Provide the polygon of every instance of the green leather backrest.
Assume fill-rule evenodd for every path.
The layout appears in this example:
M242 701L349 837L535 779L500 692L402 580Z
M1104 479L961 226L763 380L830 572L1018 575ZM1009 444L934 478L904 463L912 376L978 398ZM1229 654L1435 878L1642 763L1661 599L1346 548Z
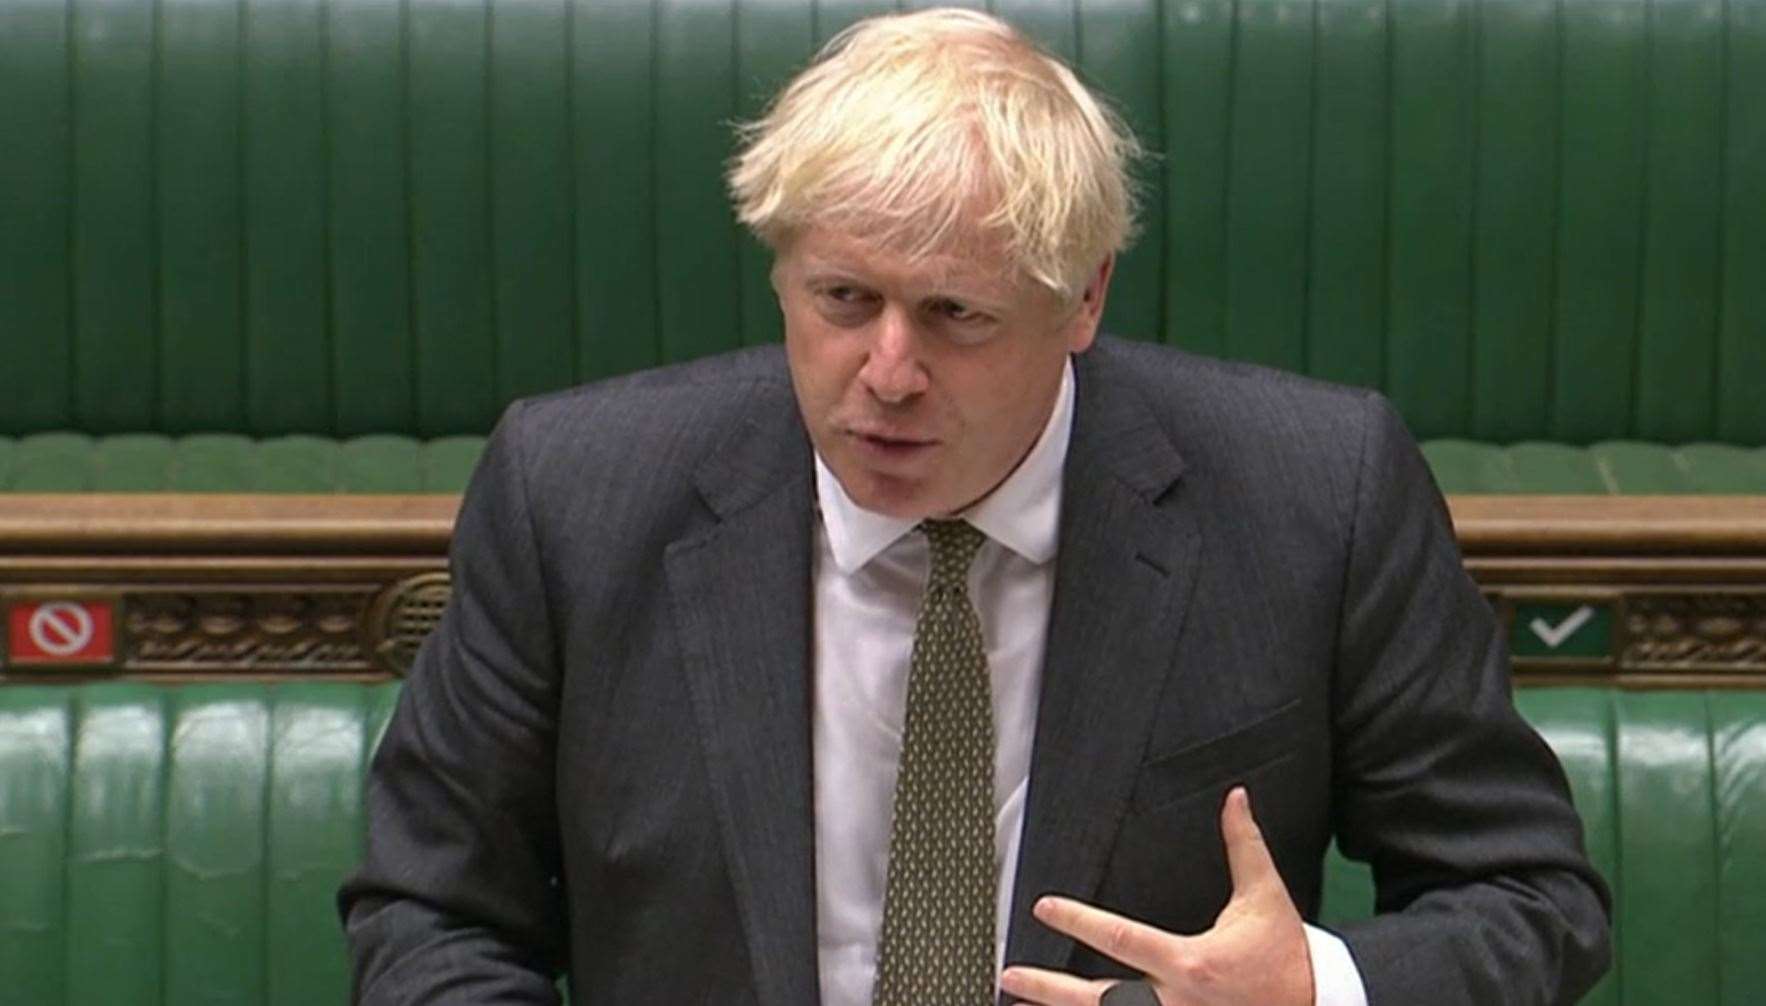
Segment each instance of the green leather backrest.
M0 965L5 1000L36 1006L216 1002L297 1006L345 1001L348 986L346 958L333 906L335 887L360 854L362 773L397 695L397 685L324 684L163 686L107 684L70 688L0 687ZM1616 966L1586 1003L1751 1006L1766 987L1766 692L1645 692L1544 688L1520 690L1517 702L1562 758L1587 829L1590 856L1616 892ZM1363 917L1372 906L1368 871L1333 855L1326 879L1326 921Z
M0 958L0 999L34 1006L219 1003L300 1006L348 1001L348 973L333 897L341 878L361 854L363 771L398 692L395 685L308 684L165 687L110 684L76 688L0 687Z
M1632 692L1581 688L1529 688L1516 691L1516 703L1559 755L1584 824L1589 857L1611 884L1615 897L1613 969L1582 1002L1591 1006L1685 1006L1753 1006L1766 988L1766 693L1741 690ZM1365 917L1372 908L1371 877L1367 867L1345 861L1333 851L1327 863L1325 922Z
M731 131L831 33L891 2L830 0L0 0L0 435L43 431L441 436L483 432L511 396L777 337L765 255L733 227L719 178ZM1121 263L1108 321L1119 332L1386 389L1422 438L1766 442L1766 89L1766 0L992 0L989 5L1068 58L1117 101L1159 158L1148 166L1145 236Z

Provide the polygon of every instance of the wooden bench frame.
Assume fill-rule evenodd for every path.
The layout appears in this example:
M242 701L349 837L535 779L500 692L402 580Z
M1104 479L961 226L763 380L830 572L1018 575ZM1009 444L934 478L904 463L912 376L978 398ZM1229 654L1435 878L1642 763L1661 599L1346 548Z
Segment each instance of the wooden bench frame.
M228 676L370 679L402 674L447 599L446 553L458 496L96 495L0 495L0 610L42 601L70 601L105 609L114 622L114 647L103 659L30 664L8 659L14 619L0 614L0 681L64 681L104 678L201 679ZM1520 684L1609 683L1639 687L1766 686L1766 497L1461 496L1448 501L1468 567L1509 627ZM1548 652L1561 632L1566 653Z

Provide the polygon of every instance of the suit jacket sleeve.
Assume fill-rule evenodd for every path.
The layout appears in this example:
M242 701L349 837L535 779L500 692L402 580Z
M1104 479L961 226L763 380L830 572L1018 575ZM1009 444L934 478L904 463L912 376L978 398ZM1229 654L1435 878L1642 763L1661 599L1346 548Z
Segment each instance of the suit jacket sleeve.
M1342 929L1373 1005L1404 1003L1572 1003L1594 983L1609 963L1607 889L1584 857L1580 824L1554 754L1512 707L1507 649L1497 619L1465 573L1446 509L1419 452L1386 401L1371 395L1356 488L1335 674L1335 828L1344 853L1373 866L1379 915Z
M501 420L465 494L451 549L452 599L438 627L421 648L371 768L367 799L367 838L364 863L338 894L354 965L355 1001L366 1003L557 1003L555 983L564 944L564 918L558 886L553 756L558 673L537 542L522 476L519 402Z

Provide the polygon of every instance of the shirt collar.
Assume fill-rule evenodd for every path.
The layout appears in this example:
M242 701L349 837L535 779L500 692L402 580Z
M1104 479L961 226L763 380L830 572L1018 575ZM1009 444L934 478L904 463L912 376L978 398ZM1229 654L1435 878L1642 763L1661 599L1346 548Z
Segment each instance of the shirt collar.
M1061 477L1071 433L1074 396L1074 373L1069 357L1053 409L1037 441L1017 468L992 492L959 515L991 539L1039 566L1055 557L1061 496ZM845 575L855 572L917 526L918 520L891 517L866 510L854 503L818 453L815 457L816 490L821 515L836 565Z

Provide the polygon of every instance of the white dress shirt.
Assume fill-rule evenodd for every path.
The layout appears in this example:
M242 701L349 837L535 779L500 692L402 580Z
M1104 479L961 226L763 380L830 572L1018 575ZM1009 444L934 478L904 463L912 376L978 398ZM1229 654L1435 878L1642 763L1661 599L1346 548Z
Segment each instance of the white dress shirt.
M929 547L914 521L883 516L857 507L818 455L815 459L819 516L814 575L814 670L813 735L818 961L823 1006L871 1006L907 685L916 616L930 570ZM969 588L985 641L996 737L995 780L997 883L996 965L1003 957L1022 827L1048 619L1053 594L1062 473L1072 426L1074 381L1070 363L1050 417L1032 450L1004 482L961 516L987 535L969 570ZM1306 930L1319 1006L1366 1006L1365 991L1345 945L1333 935L1309 926Z

